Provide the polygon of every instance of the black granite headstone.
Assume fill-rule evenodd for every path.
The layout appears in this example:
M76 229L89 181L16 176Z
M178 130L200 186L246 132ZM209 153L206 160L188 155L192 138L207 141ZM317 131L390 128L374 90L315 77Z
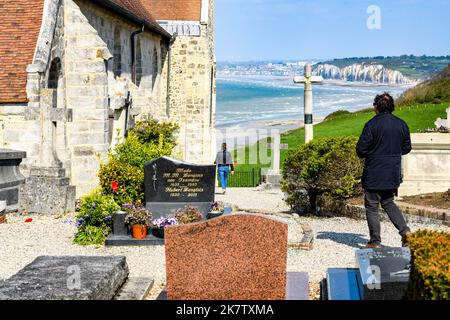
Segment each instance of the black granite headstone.
M364 291L363 300L399 300L403 298L406 291L410 273L410 265L411 253L409 248L382 248L380 249L365 249L356 251L356 258L361 276Z
M161 157L144 165L145 177L145 195L146 207L153 213L153 218L164 217L171 215L178 209L190 205L198 207L205 217L209 214L210 205L214 201L215 187L215 177L216 165L199 165L183 162L167 157Z

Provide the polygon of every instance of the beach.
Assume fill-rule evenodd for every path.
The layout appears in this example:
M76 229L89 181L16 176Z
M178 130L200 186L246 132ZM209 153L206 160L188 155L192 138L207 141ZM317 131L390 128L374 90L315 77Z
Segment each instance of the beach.
M217 148L223 142L227 142L230 149L240 148L272 135L300 128L304 125L303 86L294 84L290 77L274 76L225 76L219 74L217 84L216 139ZM329 114L338 110L356 111L370 107L375 96L382 92L387 91L397 97L409 87L404 85L387 85L367 83L327 80L322 84L313 86L314 123L319 123Z

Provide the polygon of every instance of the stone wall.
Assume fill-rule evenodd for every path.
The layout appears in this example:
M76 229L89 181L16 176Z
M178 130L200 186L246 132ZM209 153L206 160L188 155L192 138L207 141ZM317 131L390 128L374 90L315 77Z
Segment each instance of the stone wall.
M144 116L158 117L162 112L159 102L160 94L161 47L163 46L160 36L149 32L144 32L136 36L135 40L139 62L139 68L142 74L141 80L133 84L131 61L131 33L140 29L140 27L110 13L86 0L66 1L66 46L67 107L73 109L73 121L70 125L69 143L72 158L71 183L77 186L77 195L85 194L98 185L99 154L104 156L116 138L118 129L122 138L125 130L125 99L130 91L132 102L129 123ZM117 78L114 74L114 54L119 46L121 53L121 74ZM116 42L119 33L120 45Z
M411 137L413 150L410 154L404 157L403 162L403 182L399 190L399 195L404 196L447 191L450 187L450 134L446 133L421 133L419 134L412 134Z
M209 21L200 24L200 35L178 35L171 49L170 81L169 92L169 111L168 118L180 125L177 153L183 155L185 161L205 164L214 162L215 152L215 96L216 86L214 44L214 1L210 0ZM168 66L164 66L164 76L167 76Z

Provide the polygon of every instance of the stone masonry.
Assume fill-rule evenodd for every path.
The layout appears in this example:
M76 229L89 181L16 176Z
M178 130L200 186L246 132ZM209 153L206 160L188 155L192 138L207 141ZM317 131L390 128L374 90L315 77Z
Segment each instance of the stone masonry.
M141 30L141 26L88 0L45 0L42 24L33 60L27 69L27 91L28 103L0 104L0 147L26 151L27 155L20 168L26 177L32 168L39 164L39 156L42 149L40 110L41 91L48 88L56 91L51 119L54 132L54 154L65 173L65 179L75 186L77 197L87 194L98 185L98 170L108 151L123 139L126 128L130 128L134 122L145 117L151 117L157 120L175 122L180 126L176 155L187 161L202 163L212 163L215 151L215 67L213 25L213 0L205 0L201 3L209 2L207 19L196 22L200 27L200 33L195 35L181 35L175 38L171 48L168 40L153 30L146 30L135 37L136 76L133 80L131 33Z

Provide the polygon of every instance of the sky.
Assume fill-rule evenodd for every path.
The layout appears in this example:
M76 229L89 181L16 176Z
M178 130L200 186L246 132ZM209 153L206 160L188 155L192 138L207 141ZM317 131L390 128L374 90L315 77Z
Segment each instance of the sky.
M218 61L252 61L324 59L367 56L396 56L404 54L425 55L450 55L450 0L278 0L215 0L215 17L216 55Z

